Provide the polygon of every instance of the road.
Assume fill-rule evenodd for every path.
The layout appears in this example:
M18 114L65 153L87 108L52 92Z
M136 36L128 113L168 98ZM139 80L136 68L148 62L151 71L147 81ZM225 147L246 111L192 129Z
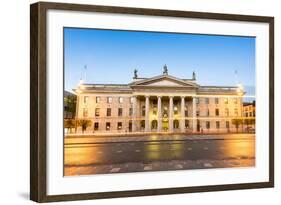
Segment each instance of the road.
M155 171L186 169L215 168L236 167L255 166L255 139L252 134L241 139L237 135L237 139L233 138L229 139L217 139L191 140L181 139L173 140L145 142L146 141L116 142L88 142L83 140L73 143L66 143L64 152L65 160L65 167L64 171L66 176L75 175L101 174L126 172Z

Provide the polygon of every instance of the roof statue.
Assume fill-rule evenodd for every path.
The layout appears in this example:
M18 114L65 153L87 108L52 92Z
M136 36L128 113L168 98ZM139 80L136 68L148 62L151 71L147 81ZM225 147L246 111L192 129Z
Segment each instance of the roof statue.
M192 80L196 80L196 75L194 71L193 70L192 79Z
M168 75L168 69L166 63L163 68L163 75Z
M139 71L136 69L134 71L134 79L138 78L137 72Z

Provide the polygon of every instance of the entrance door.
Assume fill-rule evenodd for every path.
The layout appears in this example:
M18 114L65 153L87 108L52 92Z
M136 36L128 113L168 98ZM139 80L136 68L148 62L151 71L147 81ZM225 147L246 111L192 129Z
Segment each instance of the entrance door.
M129 121L129 132L132 132L132 121Z

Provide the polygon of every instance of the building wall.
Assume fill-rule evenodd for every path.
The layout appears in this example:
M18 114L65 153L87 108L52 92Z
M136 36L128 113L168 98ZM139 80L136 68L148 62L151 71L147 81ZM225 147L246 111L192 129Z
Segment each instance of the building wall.
M109 95L111 94L80 94L77 99L79 102L77 108L77 119L88 119L92 121L92 125L86 129L85 133L125 133L130 131L129 124L133 117L129 115L130 107L132 110L131 95L127 94ZM200 123L199 132L208 133L221 133L242 131L242 127L240 124L238 131L232 122L232 118L238 118L243 116L242 102L242 98L232 97L226 98L222 97L218 98L218 105L216 102L214 97L208 97L209 103L206 102L206 97L199 97L198 105L196 102L196 108L199 112L199 116L196 116L195 124ZM142 106L145 106L145 98L138 98L136 108L137 106L136 119L137 119L136 128L139 133L145 130L141 126L141 121L145 121L145 116L142 115ZM184 116L186 120L189 120L189 128L186 129L186 132L198 132L198 130L192 130L193 126L193 104L192 99L186 99L185 104L188 111L188 116ZM157 113L153 115L153 98L150 101L149 119L151 124L152 120L157 120ZM181 101L179 97L178 104L174 103L178 110L178 114L174 115L174 119L181 120ZM164 107L167 106L169 115L169 99L164 98L162 101L162 115L164 112ZM100 108L100 116L95 116L95 108ZM99 122L99 129L94 131L94 122ZM122 130L117 130L118 122L122 122ZM111 108L111 116L107 116L107 108ZM122 116L118 116L118 108L122 108ZM110 130L106 130L106 122L110 123ZM106 102L108 97L112 97L112 102L110 103ZM96 96L100 97L100 102L96 103ZM220 125L219 129L216 128L216 122L218 121ZM229 129L226 128L226 121L229 121ZM123 102L119 103L119 97L123 97ZM229 115L224 111L227 107L229 110ZM88 114L85 117L84 109L87 109ZM216 116L216 109L219 109L219 116ZM208 130L206 122L210 122L210 127ZM88 98L87 102L83 102L86 95ZM78 132L81 132L81 128L78 128ZM173 131L178 132L178 128ZM155 106L157 107L157 98ZM209 117L207 112L209 109ZM235 111L237 108L237 114ZM150 131L156 131L155 129ZM228 99L227 104L226 99Z

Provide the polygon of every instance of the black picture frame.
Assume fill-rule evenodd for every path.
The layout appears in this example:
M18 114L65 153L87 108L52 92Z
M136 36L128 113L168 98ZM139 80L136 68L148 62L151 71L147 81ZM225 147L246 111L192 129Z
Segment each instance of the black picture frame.
M30 199L37 202L51 202L58 201L79 200L139 196L201 192L244 189L274 187L274 17L257 16L226 14L165 10L136 8L104 6L60 3L38 2L30 6ZM46 14L49 9L72 11L97 12L127 14L131 14L155 16L164 17L164 16L186 18L211 19L236 21L251 22L261 22L269 24L269 111L269 181L257 183L247 183L220 185L204 186L186 187L155 189L143 190L121 191L110 192L81 194L81 193L65 195L47 195L46 189L47 185L47 180L46 139L47 93L46 66L46 41L47 37L46 30Z

